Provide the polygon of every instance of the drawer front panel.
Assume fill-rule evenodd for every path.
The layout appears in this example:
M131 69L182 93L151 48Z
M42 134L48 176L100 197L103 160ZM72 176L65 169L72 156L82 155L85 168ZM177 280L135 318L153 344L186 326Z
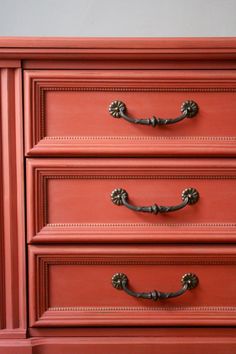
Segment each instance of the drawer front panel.
M235 298L236 286L235 278L236 256L236 250L235 246L225 247L184 247L142 246L90 247L79 246L67 247L29 246L30 326L110 326L184 325L202 325L211 326L218 325L229 326L236 323L236 302ZM122 290L115 289L112 285L112 276L118 272L125 273L129 279L128 287L136 292L148 292L155 289L159 291L167 292L178 291L181 287L181 277L186 273L190 272L196 274L199 280L197 287L175 298L156 301L136 298L127 294Z
M154 71L72 71L55 70L51 71L30 71L25 71L25 113L26 155L33 155L112 155L181 155L204 154L213 155L231 155L236 153L235 117L236 109L235 93L236 89L236 75L234 71ZM148 126L130 123L121 118L113 118L108 111L109 106L114 100L119 100L125 103L128 115L133 118L150 117L175 118L181 114L180 110L182 103L188 100L193 100L199 105L199 111L196 116L168 126Z
M27 201L28 241L33 242L131 242L150 242L154 241L167 242L223 242L236 240L235 210L236 206L236 162L232 159L201 159L196 160L180 159L144 159L105 159L28 159L27 164ZM190 187L195 187L201 196L195 205L186 205L183 209L169 213L152 214L130 210L123 205L116 205L112 203L110 195L112 191L118 188L123 188L129 193L129 203L133 205L151 205L155 203L164 206L177 205L182 202L181 195L182 191Z

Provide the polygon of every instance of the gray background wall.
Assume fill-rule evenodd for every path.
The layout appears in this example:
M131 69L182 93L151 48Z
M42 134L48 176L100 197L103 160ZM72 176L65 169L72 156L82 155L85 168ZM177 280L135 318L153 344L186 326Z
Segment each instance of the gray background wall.
M236 36L236 0L114 0L0 0L0 36L150 36L170 37L193 36Z

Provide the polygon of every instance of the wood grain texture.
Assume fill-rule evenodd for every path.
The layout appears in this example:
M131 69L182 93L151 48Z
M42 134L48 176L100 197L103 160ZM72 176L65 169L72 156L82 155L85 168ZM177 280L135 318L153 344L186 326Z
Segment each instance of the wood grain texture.
M24 227L24 185L23 162L22 110L21 69L1 69L1 156L1 194L0 192L2 210L1 215L1 309L1 325L0 338L21 338L25 336L26 332L26 299L25 276Z
M236 54L236 38L5 38L0 39L0 354L132 354L152 353L157 354L232 354L236 352L236 337L235 268L236 264L235 201L235 175L236 138L235 134ZM117 182L124 182L133 203L178 203L184 182L195 183L200 193L199 203L170 217L155 220L152 215L138 216L122 207L110 206L109 194ZM112 99L124 99L131 116L176 116L183 99L195 99L200 106L199 115L191 121L187 120L165 131L146 127L135 127L125 121L112 119L106 110ZM133 290L147 291L151 290L174 291L180 287L180 278L186 270L196 272L200 280L199 286L178 299L156 304L134 299L112 288L110 280L115 271L126 271ZM27 159L27 233L29 245L26 246L24 220L26 193L24 189L24 151ZM23 93L25 97L25 145L23 153L22 100ZM29 250L28 276L26 268L25 247ZM30 329L26 321L30 314ZM29 289L29 305L26 304ZM22 69L25 74L21 82Z
M183 246L135 246L56 246L30 246L29 250L30 288L30 326L34 327L101 326L222 326L234 326L236 322L236 303L233 295L236 291L234 279L236 260L236 248L232 246L199 246L195 247ZM196 274L199 278L199 286L180 297L156 302L134 298L112 287L111 278L117 271L128 275L130 287L135 291L150 291L156 289L162 291L175 291L181 286L180 279L186 273L191 272Z
M26 70L25 75L25 118L26 154L30 156L44 155L73 156L83 155L94 156L204 156L236 156L236 137L233 130L236 107L235 101L236 87L236 76L235 71L197 70L180 71L174 70L149 70L117 71L102 70L98 71L32 70ZM121 100L127 105L128 115L135 118L155 116L165 118L170 117L174 118L180 115L181 104L187 100L194 100L199 105L199 112L194 118L185 120L177 124L156 127L137 125L128 122L123 119L114 119L108 112L109 104L116 100Z
M235 201L236 165L234 159L125 159L88 159L54 159L32 158L27 160L27 198L28 242L35 242L126 242L144 242L208 242L235 242L236 238L235 211ZM123 206L117 206L112 203L110 197L111 192L117 188L123 188L127 190L130 202L135 205L153 205L154 203L164 205L176 205L180 203L182 190L193 186L199 191L200 199L195 205L189 206L177 212L156 215L131 211Z

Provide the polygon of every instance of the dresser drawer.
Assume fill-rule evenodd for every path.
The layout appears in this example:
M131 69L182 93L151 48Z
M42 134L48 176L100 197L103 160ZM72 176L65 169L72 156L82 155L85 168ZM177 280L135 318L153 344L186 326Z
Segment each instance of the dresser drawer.
M27 222L28 238L29 242L235 242L236 236L235 209L236 205L236 161L232 159L96 159L38 159L27 159ZM111 196L116 194L116 190L120 188L125 189L129 197L125 200L132 206L151 206L155 205L170 206L179 206L185 201L181 194L190 187L195 189L199 194L199 199L193 204L187 204L182 209L171 212L155 213L131 210L125 205L118 205L113 203Z
M153 155L157 156L168 155L219 155L224 156L236 154L235 116L236 112L236 72L232 70L224 71L204 70L145 70L124 71L120 70L93 70L43 70L39 71L26 70L24 74L25 106L25 120L26 154L30 155L103 155L142 156ZM181 106L187 101L194 101L198 107L198 111L194 117L184 119L176 124L149 126L127 121L123 118L114 118L109 112L109 107L113 101L119 101L124 103L126 108L125 114L131 119L148 117L175 118L182 115ZM120 110L110 112L119 115Z
M70 246L29 246L29 282L30 290L29 297L30 319L30 326L122 326L150 326L155 325L176 326L180 325L184 326L215 325L231 326L236 324L236 301L235 297L236 287L235 277L236 265L236 247L199 246L195 247L184 246L180 247L168 246L139 246ZM125 274L128 280L125 284L127 289L135 293L140 292L148 293L155 290L166 293L174 291L177 297L154 301L150 299L137 298L127 293L122 289L115 288L119 279L118 273ZM193 288L183 291L182 277L187 274ZM181 288L184 293L176 294Z

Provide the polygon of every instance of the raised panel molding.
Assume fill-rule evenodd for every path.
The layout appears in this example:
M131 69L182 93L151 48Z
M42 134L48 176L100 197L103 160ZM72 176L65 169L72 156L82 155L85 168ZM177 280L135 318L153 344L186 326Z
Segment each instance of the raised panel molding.
M47 119L46 94L60 92L85 92L90 93L114 92L114 101L122 92L133 93L144 92L170 93L185 92L188 98L194 93L212 94L216 93L229 94L236 94L236 78L235 71L215 71L213 76L211 71L186 71L182 73L175 70L137 72L127 71L82 71L40 70L42 71L26 70L24 74L25 78L25 116L26 120L25 129L26 142L25 147L25 153L29 156L46 155L53 156L62 156L66 154L73 156L114 156L114 154L118 156L173 156L177 155L188 156L196 155L200 156L213 155L217 156L236 155L236 136L224 132L223 127L218 136L208 135L205 131L196 136L193 125L188 133L175 136L166 135L160 128L155 128L158 136L151 136L143 134L134 130L132 135L116 135L107 133L101 134L62 135L58 136L47 135L46 129ZM110 101L104 109L104 114L109 122L108 106ZM128 129L130 123L126 123ZM201 119L207 120L206 116ZM117 122L118 125L124 122Z
M196 249L185 246L179 248L172 246L167 247L161 246L157 247L153 246L120 246L113 247L85 246L69 247L29 246L30 283L30 327L40 327L95 326L185 326L231 326L236 324L236 308L233 301L227 305L214 304L215 299L210 296L215 293L213 289L207 289L207 286L217 274L218 270L232 273L232 266L236 266L236 247L228 247L200 246ZM138 277L139 272L144 266L149 266L152 273L158 270L158 266L166 268L173 265L172 274L182 271L182 269L176 269L180 266L187 271L196 267L200 271L202 265L206 273L206 279L201 284L201 275L199 275L199 291L205 293L206 301L203 305L185 305L187 297L175 306L167 301L154 303L147 300L140 304L138 300L131 305L115 306L79 306L81 300L78 296L78 306L50 306L52 299L51 289L52 275L49 270L55 266L60 266L62 271L67 266L78 266L78 281L80 277L79 267L83 273L84 267L94 267L94 271L99 272L99 265L102 270L96 281L104 281L101 291L105 285L114 270L121 271L127 266L136 266L137 277L143 280L142 276ZM93 303L92 299L97 283L92 286L87 278L87 283L82 285L84 289L92 289L88 293L89 303ZM215 290L219 302L227 289L222 285L215 283ZM112 284L111 289L105 300L109 303L109 297L112 293ZM123 301L130 301L129 297L125 295ZM104 266L108 268L108 273L104 271ZM230 274L228 279L234 275ZM194 293L192 300L194 302Z
M0 101L0 121L1 125L0 136L1 165L0 172L0 178L1 186L0 193L1 217L0 262L0 290L0 338L22 338L26 336L26 317L25 258L24 209L24 194L23 151L23 140L22 131L23 127L22 112L22 92L21 69L9 68L0 69L1 92Z
M236 223L235 219L236 187L236 136L235 132L236 92L236 38L19 38L0 37L0 354L197 354L236 354ZM208 186L217 193L211 214L203 204L195 205L208 214L205 219L186 222L169 225L164 219L162 225L148 224L142 213L140 223L124 222L133 218L127 215L110 223L108 219L82 221L80 205L76 194L75 222L63 222L66 213L73 204L63 202L73 199L74 185L89 179L88 184L98 185L126 174L131 184L137 178L151 188L154 180L158 191L159 181L167 179L165 187L175 183L179 186L190 177L206 191ZM136 136L124 120L123 128L117 128L118 120L109 121L108 108L112 94L119 99L130 96L133 106L127 101L128 111L132 117L155 115L174 117L179 111L182 99L200 99L200 110L196 120L186 121L163 134L154 130L144 132L143 126L138 127ZM154 288L161 291L173 291L179 289L182 271L196 271L200 278L199 287L179 298L161 304L133 298L111 287L111 276L122 267L127 271L132 290L148 291ZM69 198L54 198L66 184ZM95 101L99 102L100 111L86 110ZM81 104L81 112L76 108L81 95L88 97ZM188 208L190 216L204 215ZM79 124L78 116L83 121L89 120L90 125ZM155 97L153 106L145 99L149 97ZM25 228L25 205L29 210ZM159 100L160 96L164 97L163 106ZM104 300L100 302L102 292Z
M104 182L118 179L151 181L158 180L188 180L193 184L200 180L210 183L214 181L222 182L227 181L231 184L233 191L236 180L236 164L234 159L222 160L200 159L196 160L184 159L167 159L157 160L153 159L147 160L137 159L133 160L129 159L75 159L71 160L65 159L27 159L27 194L28 214L28 242L132 242L219 242L234 242L236 238L236 224L233 222L181 222L175 223L161 219L159 215L155 216L154 221L150 222L147 216L140 222L126 222L106 223L86 222L70 223L62 222L48 223L48 205L50 201L48 195L48 181L79 180L87 180ZM201 197L210 198L205 186ZM92 205L87 204L80 207L92 208ZM124 213L128 218L131 214L128 210ZM99 202L94 194L94 204ZM109 197L109 188L105 197ZM213 204L211 208L216 208Z

